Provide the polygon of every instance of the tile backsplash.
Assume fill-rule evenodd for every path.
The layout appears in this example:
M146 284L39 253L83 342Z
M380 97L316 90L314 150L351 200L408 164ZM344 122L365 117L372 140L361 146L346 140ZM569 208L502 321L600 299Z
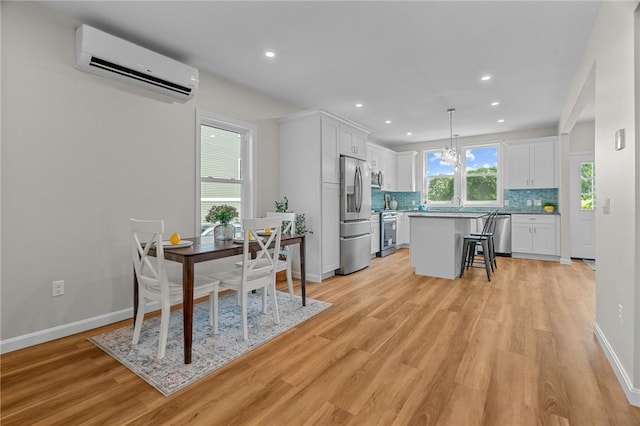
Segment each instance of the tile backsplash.
M556 204L556 211L559 212L558 197L558 188L548 188L546 189L516 189L504 190L504 194L505 206L500 209L504 211L521 212L542 212L542 206L546 202L550 202ZM411 210L417 208L421 202L421 192L387 192L376 188L372 188L372 209L379 210L384 208L384 194L389 194L390 199L395 199L398 203L397 210ZM541 204L539 207L535 205L535 200L540 200ZM527 200L531 200L531 205L527 206Z
M398 203L397 210L408 210L415 209L421 202L420 192L388 192L375 188L371 188L372 198L372 210L380 210L384 208L384 194L389 194L390 199L395 199Z
M542 207L546 201L547 202L555 203L557 211L559 211L558 198L558 188L549 188L547 189L513 189L504 191L504 200L509 203L505 206L504 210L508 211L529 212L539 212L544 211ZM541 205L537 206L535 204L536 199L541 201ZM530 200L531 206L527 205L527 200Z

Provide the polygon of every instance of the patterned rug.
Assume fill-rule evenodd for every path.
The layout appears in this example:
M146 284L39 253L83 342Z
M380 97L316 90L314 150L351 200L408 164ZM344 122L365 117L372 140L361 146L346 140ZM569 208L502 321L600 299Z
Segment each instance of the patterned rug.
M236 293L230 293L220 297L219 306L219 335L212 335L209 323L208 301L200 303L194 306L192 363L185 366L183 356L182 310L177 310L171 313L168 338L165 357L161 360L156 359L159 334L160 316L144 320L138 345L133 348L131 341L133 330L132 325L89 338L89 340L142 378L164 395L168 396L201 378L330 307L330 303L307 298L307 306L302 307L300 295L291 300L289 294L277 291L277 295L280 317L280 324L274 324L271 312L271 304L269 300L267 315L262 313L262 297L260 293L249 294L248 322L249 332L249 340L243 341L240 308L236 303Z

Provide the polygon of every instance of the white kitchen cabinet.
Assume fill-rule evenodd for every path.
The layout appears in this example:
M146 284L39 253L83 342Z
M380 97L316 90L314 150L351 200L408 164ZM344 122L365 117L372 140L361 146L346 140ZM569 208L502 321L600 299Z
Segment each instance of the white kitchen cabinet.
M329 183L340 183L340 164L339 160L340 142L340 138L339 121L329 116L323 115L321 118L321 136L322 162L322 181Z
M406 152L399 152L395 154L396 158L396 182L394 190L396 191L409 192L415 192L415 167L417 152L413 151L408 151Z
M367 161L371 171L379 171L381 166L380 159L380 150L377 145L371 143L367 143Z
M290 209L295 212L305 214L310 232L306 237L306 277L309 281L318 282L334 274L339 267L340 252L339 243L339 163L341 126L343 122L342 118L321 110L313 110L290 115L279 120L279 193L288 198Z
M383 173L383 183L381 189L385 191L394 191L396 183L396 158L394 152L385 148L383 148L381 152L381 169Z
M556 256L558 255L558 241L559 237L558 226L558 215L538 215L512 214L511 227L512 225L512 252L517 258L517 254L526 254Z
M506 187L510 189L533 188L551 188L556 187L555 182L555 148L556 150L555 138L542 138L541 140L525 143L511 143L507 145L507 183Z
M339 195L340 188L338 184L323 183L322 186L322 250L322 272L325 274L334 271L340 267L340 243L339 224L340 220L339 205L340 200Z
M367 159L367 133L363 130L351 125L340 122L340 154L343 155L360 159L366 161Z
M396 243L398 247L407 246L410 244L410 224L409 213L405 212L398 212L397 226L396 233Z
M371 216L371 255L374 256L380 251L380 215L377 213L373 213Z

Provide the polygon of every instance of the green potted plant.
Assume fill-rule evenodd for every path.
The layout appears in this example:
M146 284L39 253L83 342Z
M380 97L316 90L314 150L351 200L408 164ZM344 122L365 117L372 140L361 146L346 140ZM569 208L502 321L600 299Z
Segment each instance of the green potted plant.
M205 218L206 221L212 224L217 224L214 228L214 236L216 240L224 241L233 239L235 232L235 227L229 224L232 220L238 217L238 213L236 208L229 205L224 204L220 205L215 205L210 208Z
M274 202L275 206L275 211L278 212L283 213L287 213L288 211L288 200L286 196L285 195L282 201L276 201Z

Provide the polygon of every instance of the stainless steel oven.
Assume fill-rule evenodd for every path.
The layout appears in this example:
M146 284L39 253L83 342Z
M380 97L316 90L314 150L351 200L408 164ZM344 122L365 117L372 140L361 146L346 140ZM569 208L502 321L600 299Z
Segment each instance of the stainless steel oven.
M381 231L380 233L381 239L379 256L382 257L394 253L396 249L397 215L397 211L383 211L381 214L380 221Z

